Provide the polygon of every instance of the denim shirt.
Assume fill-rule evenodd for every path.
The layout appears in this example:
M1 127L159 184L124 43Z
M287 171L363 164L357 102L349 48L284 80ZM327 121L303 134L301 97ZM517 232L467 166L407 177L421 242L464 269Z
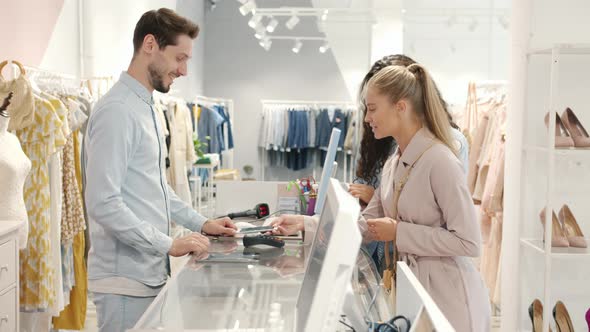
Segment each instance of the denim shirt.
M194 231L199 231L206 219L181 200L167 184L165 172L164 135L156 116L151 92L124 71L119 80L113 87L96 105L89 119L87 133L84 140L83 163L85 183L85 201L88 214L91 244L88 261L88 279L127 278L149 286L158 286L165 283L169 274L168 253L172 243L170 236L170 219Z

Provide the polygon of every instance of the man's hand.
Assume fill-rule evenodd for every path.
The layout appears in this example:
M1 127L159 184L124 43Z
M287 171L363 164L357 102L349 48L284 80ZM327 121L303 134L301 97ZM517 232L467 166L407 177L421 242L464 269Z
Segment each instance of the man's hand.
M396 239L397 225L397 221L391 218L379 218L377 219L373 219L367 220L368 230L373 239L377 241L393 241Z
M192 233L190 234L173 240L172 245L168 253L171 256L178 257L183 256L191 252L197 255L207 254L210 242L208 238L198 233Z
M283 235L285 236L297 234L300 231L304 231L304 220L302 215L280 215L276 220L271 223L271 226L275 227L275 230L272 231L273 234L278 235Z
M234 224L231 219L227 217L224 217L219 219L211 220L206 221L202 227L202 231L206 234L211 235L234 236L237 230L237 228Z
M371 186L362 184L350 184L349 187L349 192L353 197L358 198L365 203L368 204L372 198L374 194L375 189Z

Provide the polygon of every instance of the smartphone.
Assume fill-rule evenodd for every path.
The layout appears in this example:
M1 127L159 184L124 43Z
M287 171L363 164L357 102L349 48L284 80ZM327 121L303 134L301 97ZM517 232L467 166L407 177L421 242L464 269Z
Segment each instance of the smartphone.
M272 230L276 228L273 226L262 226L258 227L248 227L239 229L236 234L247 234L260 233L264 233L272 231Z

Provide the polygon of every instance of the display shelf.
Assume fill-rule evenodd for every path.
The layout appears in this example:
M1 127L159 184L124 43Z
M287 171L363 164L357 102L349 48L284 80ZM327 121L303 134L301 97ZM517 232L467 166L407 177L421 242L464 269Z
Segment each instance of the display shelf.
M579 157L581 158L586 157L590 157L590 148L554 148L553 153L558 156L564 156ZM526 145L523 149L524 152L529 153L541 153L546 154L550 152L550 149L546 146L542 146Z
M590 258L590 249L586 248L562 247L552 247L551 254L551 258L567 259ZM523 238L521 240L521 244L526 247L530 249L534 252L538 254L545 254L545 247L542 239L533 239ZM590 239L586 239L588 243L590 243Z
M514 144L507 145L506 159L511 161L506 163L505 220L503 234L509 245L502 248L503 252L517 252L517 255L505 255L502 261L503 266L518 266L518 269L504 269L502 274L502 294L518 294L516 301L503 301L502 312L502 329L508 331L524 331L531 328L528 313L529 298L523 295L533 292L544 305L542 332L548 332L553 319L551 310L557 298L573 306L579 299L579 283L567 280L587 273L590 265L585 262L590 256L588 248L550 248L553 223L549 222L542 237L535 231L540 227L537 223L533 230L533 218L522 217L543 207L553 207L586 196L583 191L587 184L587 170L581 173L572 166L590 166L590 150L579 148L555 148L555 137L552 129L539 134L540 123L527 121L526 114L535 114L532 110L545 110L552 114L562 111L563 102L575 94L569 87L572 78L567 75L560 78L570 68L561 64L561 60L570 55L581 57L590 55L590 44L554 44L542 49L526 49L530 37L523 33L523 44L513 52L513 68L523 68L514 71L515 82L511 82L512 111L521 113L509 116L508 122L515 127L511 129L524 136L514 140ZM550 76L540 81L532 81L528 74L548 70ZM530 55L545 55L551 61L533 61ZM556 117L551 115L545 128L556 128ZM552 220L551 211L547 209L543 219ZM583 93L582 84L578 84L576 93Z
M551 55L554 49L558 50L560 54L571 55L590 55L590 44L584 44L586 43L578 44L574 44L564 43L562 44L557 44L552 47L542 48L538 48L530 49L527 53L527 55Z

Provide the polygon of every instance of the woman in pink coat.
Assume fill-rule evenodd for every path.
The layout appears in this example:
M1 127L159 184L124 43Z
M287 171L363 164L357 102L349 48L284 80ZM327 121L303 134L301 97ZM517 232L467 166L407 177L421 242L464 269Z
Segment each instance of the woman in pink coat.
M408 66L392 66L384 68L369 81L364 96L367 109L365 121L369 123L376 138L394 137L399 147L383 168L381 183L363 214L367 221L371 238L380 241L394 241L400 257L411 269L457 331L490 331L490 307L487 289L471 258L479 256L481 245L480 227L476 219L476 213L464 177L464 173L454 147L448 118L434 87L434 83L426 70L419 63ZM395 188L405 177L407 180L401 191L397 205L397 214L393 216Z

